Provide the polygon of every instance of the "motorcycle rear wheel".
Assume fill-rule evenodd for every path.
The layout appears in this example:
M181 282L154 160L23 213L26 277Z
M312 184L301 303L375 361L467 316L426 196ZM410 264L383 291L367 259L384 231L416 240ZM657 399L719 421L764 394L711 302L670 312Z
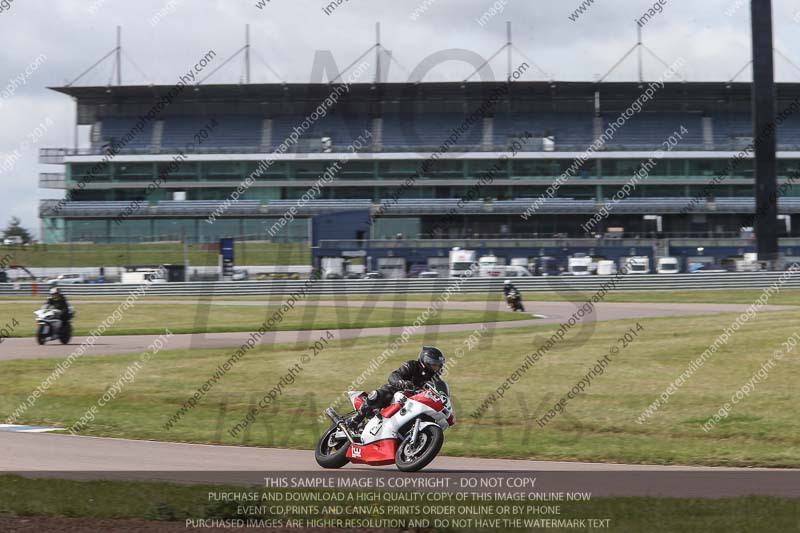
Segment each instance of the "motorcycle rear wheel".
M415 472L420 470L429 464L438 454L443 444L443 430L438 426L430 425L423 428L419 431L417 444L412 449L410 442L412 436L411 432L405 437L398 447L395 457L396 466L400 471L407 472Z
M44 345L45 344L47 340L47 336L44 332L44 327L43 325L39 325L37 329L36 336L37 343L40 345Z
M346 439L343 441L334 441L332 437L338 429L337 425L332 425L321 437L315 449L315 458L318 464L324 468L340 468L347 464L349 460L346 455L351 443Z
M59 340L64 344L68 344L71 339L72 333L72 329L70 324L64 325L59 333Z

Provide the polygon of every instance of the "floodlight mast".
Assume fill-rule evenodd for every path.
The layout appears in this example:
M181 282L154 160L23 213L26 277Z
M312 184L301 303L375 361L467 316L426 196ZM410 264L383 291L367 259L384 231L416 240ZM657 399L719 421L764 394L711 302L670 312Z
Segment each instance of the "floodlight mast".
M772 22L771 0L751 0L752 63L753 67L752 104L754 151L755 210L754 227L757 243L758 259L769 263L772 268L778 259L778 205L776 175L776 130L775 126L776 98L774 79Z

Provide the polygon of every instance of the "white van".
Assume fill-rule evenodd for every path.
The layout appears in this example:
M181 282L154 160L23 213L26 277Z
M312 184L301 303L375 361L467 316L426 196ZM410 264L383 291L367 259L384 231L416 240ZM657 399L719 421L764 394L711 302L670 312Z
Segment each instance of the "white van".
M53 279L49 280L48 279L48 283L56 285L81 284L88 282L83 274L77 274L71 273L69 274L62 274Z

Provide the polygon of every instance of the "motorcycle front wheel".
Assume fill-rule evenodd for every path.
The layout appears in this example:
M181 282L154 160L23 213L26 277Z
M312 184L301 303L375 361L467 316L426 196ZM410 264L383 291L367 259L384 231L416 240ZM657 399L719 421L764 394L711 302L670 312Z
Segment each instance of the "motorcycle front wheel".
M47 335L45 331L45 326L43 325L39 325L37 329L36 335L36 339L38 344L41 345L45 344L45 343L47 339Z
M318 464L324 468L340 468L347 464L349 460L346 455L351 443L346 438L342 440L335 438L335 434L339 428L333 424L323 435L320 439L315 450L315 458Z
M405 472L412 472L419 471L430 463L436 456L439 452L443 444L443 430L438 426L430 425L421 429L418 434L416 444L411 445L412 431L407 435L400 444L397 450L395 458L396 465L399 470Z

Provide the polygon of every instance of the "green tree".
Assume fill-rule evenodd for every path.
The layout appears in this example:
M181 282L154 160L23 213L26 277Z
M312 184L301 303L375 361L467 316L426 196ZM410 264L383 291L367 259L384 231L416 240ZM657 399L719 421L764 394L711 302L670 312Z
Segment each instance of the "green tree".
M32 239L30 232L28 230L21 226L21 222L19 218L15 216L12 216L7 227L3 232L3 238L20 236L25 244L30 243Z

